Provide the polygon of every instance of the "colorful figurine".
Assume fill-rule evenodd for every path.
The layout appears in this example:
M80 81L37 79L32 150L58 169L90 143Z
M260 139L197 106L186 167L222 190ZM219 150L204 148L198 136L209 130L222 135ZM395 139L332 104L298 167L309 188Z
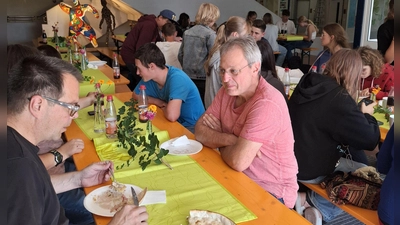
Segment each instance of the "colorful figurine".
M77 37L81 34L87 38L91 42L94 47L99 47L96 38L96 34L93 28L86 22L85 14L87 11L93 13L96 18L99 18L99 13L94 7L89 4L80 4L78 0L73 0L74 8L67 4L63 2L59 3L59 5L64 12L68 13L70 17L69 30L70 36L72 36L74 43L78 44Z
M106 45L108 45L109 35L114 35L113 29L114 31L115 27L115 17L107 6L107 1L105 0L101 0L101 3L103 7L101 11L101 15L102 17L100 21L99 28L102 29L102 25L105 19L107 25L106 32Z

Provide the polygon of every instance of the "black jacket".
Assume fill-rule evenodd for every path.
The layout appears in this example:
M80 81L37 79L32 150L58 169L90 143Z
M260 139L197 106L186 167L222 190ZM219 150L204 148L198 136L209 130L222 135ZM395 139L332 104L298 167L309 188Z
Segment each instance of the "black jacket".
M288 104L295 140L294 149L299 168L298 179L303 180L307 180L330 174L334 171L336 163L342 154L337 149L337 145L348 145L355 149L373 150L376 146L380 139L380 131L375 118L368 114L363 114L359 109L356 103L342 86L338 85L333 78L315 73L304 74L289 100Z

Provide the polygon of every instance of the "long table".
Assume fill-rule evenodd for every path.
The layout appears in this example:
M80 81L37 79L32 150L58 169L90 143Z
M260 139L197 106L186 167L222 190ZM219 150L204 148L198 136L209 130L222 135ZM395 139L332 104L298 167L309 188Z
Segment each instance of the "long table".
M235 171L225 164L217 151L204 146L201 152L191 156L203 169L227 190L233 196L252 212L257 216L257 218L240 224L247 225L272 224L310 224L307 220L294 211L289 209L248 177L244 173ZM80 170L92 163L100 161L95 149L93 142L82 132L75 122L74 121L65 133L67 140L75 138L79 138L84 141L85 147L82 152L73 156L77 169ZM177 122L170 122L164 116L160 109L152 123L159 129L168 131L170 138L186 135L190 139L194 139L194 135L189 131ZM97 225L106 224L110 221L110 218L93 215ZM118 93L114 96L122 101L128 101L131 97L131 92L126 93ZM93 187L84 188L85 193L87 194L99 187L111 184L111 182L107 182ZM162 215L152 215L150 211L150 216L164 216Z

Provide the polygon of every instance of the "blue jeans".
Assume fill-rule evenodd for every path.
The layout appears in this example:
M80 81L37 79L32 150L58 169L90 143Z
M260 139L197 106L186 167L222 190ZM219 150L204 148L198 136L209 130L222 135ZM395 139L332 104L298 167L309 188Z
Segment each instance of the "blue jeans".
M319 195L313 191L307 191L307 200L316 208L321 212L324 222L328 222L332 220L342 213L344 211L323 197ZM351 172L356 170L359 168L367 166L367 165L360 163L341 157L339 160L339 165L335 168L334 172L336 171ZM305 183L318 184L325 178L325 176L321 176L311 180L298 180Z
M278 44L280 54L277 56L275 64L278 66L282 67L284 61L287 53L287 49L281 45Z
M303 48L309 48L312 44L312 42L310 41L292 41L290 42L286 42L284 46L287 50L286 59L290 59L293 55L291 51L296 48L300 49Z
M57 194L60 204L64 208L66 217L69 219L69 224L80 225L85 225L94 223L93 217L91 212L87 211L83 204L83 201L85 197L84 191L80 187L63 193ZM77 171L73 162L66 160L64 164L65 168L65 172Z

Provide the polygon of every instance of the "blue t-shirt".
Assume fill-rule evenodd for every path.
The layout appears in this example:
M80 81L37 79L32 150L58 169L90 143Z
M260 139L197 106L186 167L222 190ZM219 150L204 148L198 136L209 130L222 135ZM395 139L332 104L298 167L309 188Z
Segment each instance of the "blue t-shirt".
M142 84L146 86L146 91L147 95L164 101L168 103L171 100L178 99L182 100L180 115L177 121L185 127L193 127L196 123L198 119L205 111L199 92L196 86L186 73L179 69L172 66L165 66L168 68L168 72L165 84L162 89L159 89L157 83L152 80L145 82L142 79L135 88L135 93L139 95L139 88Z
M314 63L313 65L317 66L317 72L321 71L320 70L322 65L327 63L326 62L330 59L330 58L332 55L329 50L324 50L322 51L317 55L317 59Z

